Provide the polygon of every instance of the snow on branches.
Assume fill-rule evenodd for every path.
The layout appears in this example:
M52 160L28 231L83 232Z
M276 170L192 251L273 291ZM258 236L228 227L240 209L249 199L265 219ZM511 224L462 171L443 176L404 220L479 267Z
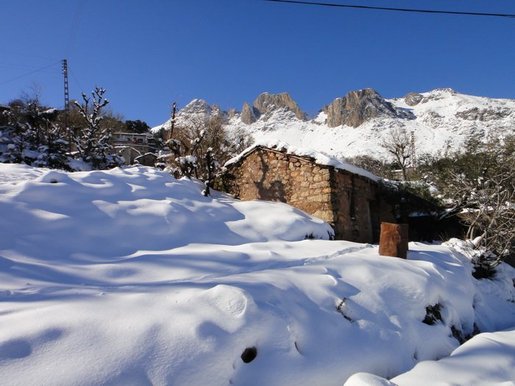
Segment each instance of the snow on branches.
M100 125L103 119L102 110L109 102L104 96L106 90L102 88L96 87L89 98L86 94L82 93L83 103L81 104L76 101L74 103L80 114L84 118L85 125L72 135L74 145L75 145L80 158L87 163L91 163L94 168L100 169L118 166L122 163L119 157L113 155L113 147L111 143L111 128Z

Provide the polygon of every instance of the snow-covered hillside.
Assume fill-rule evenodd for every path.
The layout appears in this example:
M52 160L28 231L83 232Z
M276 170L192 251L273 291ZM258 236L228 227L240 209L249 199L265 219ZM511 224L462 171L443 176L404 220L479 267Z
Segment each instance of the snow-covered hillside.
M411 242L408 260L378 256L378 246L326 240L331 230L328 225L282 203L241 202L216 192L212 198L200 195L201 186L194 181L174 179L166 173L143 167L70 173L0 163L0 384L7 385L341 385L357 371L390 378L409 370L420 361L444 358L460 345L455 337L469 335L475 330L494 331L515 326L515 270L502 264L495 280L476 281L472 276L466 246L456 240L439 246ZM494 369L466 385L513 381L515 375L511 348L515 343L515 331L474 337L471 348L482 348L493 337L502 344L488 346L487 354L496 353L496 363L490 363L485 353L481 369ZM453 383L469 379L471 370L462 359L461 366L452 370ZM427 367L416 367L403 384L419 384L416 379L427 375ZM429 316L427 308L439 309L440 317L433 313L433 324L424 321ZM358 383L372 379L362 374L350 380ZM376 384L389 382L375 377Z
M419 363L411 370L393 378L389 381L382 377L367 373L358 373L350 377L343 386L401 386L468 385L476 385L480 386L487 385L513 385L515 378L515 340L513 340L515 329L491 333L484 333L476 336L452 352L450 356L437 361L423 361Z
M451 89L437 89L432 91L419 94L412 93L403 98L384 100L378 93L374 100L363 100L363 95L359 93L357 104L347 103L347 113L353 113L353 108L364 110L356 114L364 113L363 122L356 127L343 124L331 128L328 123L336 119L329 119L328 114L343 114L327 105L317 116L310 120L299 119L299 110L290 108L293 102L288 96L288 104L280 105L267 104L266 111L259 112L256 107L251 108L246 104L242 113L234 112L226 113L202 100L195 100L181 110L177 117L178 125L188 123L192 118L199 119L214 115L221 115L224 119L229 132L240 130L250 133L256 141L277 140L282 141L294 146L316 150L341 158L367 155L382 159L388 157L380 143L394 128L404 128L415 137L415 153L419 156L427 153L435 155L459 150L466 139L471 137L484 138L491 135L498 136L515 133L515 100L507 99L495 99L461 94ZM259 99L261 107L263 98L270 94L262 94ZM360 92L353 92L344 97L350 100L350 96ZM277 104L277 96L271 95L272 100ZM168 127L170 122L165 122L163 126Z

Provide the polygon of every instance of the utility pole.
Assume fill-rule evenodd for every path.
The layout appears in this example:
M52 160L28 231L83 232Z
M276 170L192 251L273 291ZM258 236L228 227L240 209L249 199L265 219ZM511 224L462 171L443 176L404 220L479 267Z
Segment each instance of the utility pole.
M176 102L174 102L172 103L171 120L171 126L169 139L172 139L173 135L174 128L175 124L176 112Z
M72 144L72 133L69 127L69 93L68 70L68 64L67 59L62 59L62 69L64 81L64 116L65 132L68 137L68 151L71 153L73 149Z
M67 59L63 59L62 62L62 70L64 78L64 109L67 113L69 110L69 92L68 71L68 64Z
M411 153L411 163L413 168L417 167L416 166L416 156L415 139L415 135L414 131L411 131L410 141Z

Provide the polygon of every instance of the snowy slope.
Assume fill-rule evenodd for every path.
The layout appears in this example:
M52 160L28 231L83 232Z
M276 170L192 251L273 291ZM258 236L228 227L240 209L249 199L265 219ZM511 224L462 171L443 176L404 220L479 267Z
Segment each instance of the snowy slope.
M355 372L366 372L389 378L411 369L418 361L439 359L449 354L460 345L451 333L451 326L469 335L476 325L481 331L493 331L515 326L515 270L503 264L496 280L480 282L472 278L465 246L456 241L442 245L410 244L409 260L378 256L378 246L340 241L305 239L307 235L328 238L328 225L284 204L263 202L241 202L217 193L214 197L202 197L199 184L186 180L176 180L164 173L145 167L71 173L4 164L0 166L0 384L10 385L341 385ZM442 305L442 321L432 325L423 324L426 305ZM258 353L249 364L240 359L244 349L253 347ZM513 334L503 340L513 345Z
M473 137L484 138L491 135L496 136L515 133L515 100L507 99L497 99L460 94L451 89L438 89L419 94L416 105L410 97L386 100L400 111L411 112L415 119L405 119L386 116L371 119L356 127L345 126L327 127L327 112L321 112L313 119L305 121L297 119L294 113L283 108L279 108L260 117L255 123L244 124L239 113L226 114L203 101L195 100L178 113L177 122L187 124L191 116L196 118L219 114L225 117L228 131L244 130L252 135L257 142L275 140L288 143L293 146L321 151L339 158L352 157L359 155L367 155L382 159L389 157L380 144L393 128L405 128L409 133L413 132L415 140L415 151L418 156L426 153L435 155L459 150L467 138ZM168 121L163 126L168 127Z
M424 361L419 363L410 371L393 378L389 381L376 375L365 373L356 373L345 382L345 386L405 386L460 385L474 386L491 385L513 385L515 378L515 328L504 331L479 334L452 352L450 356L437 361Z

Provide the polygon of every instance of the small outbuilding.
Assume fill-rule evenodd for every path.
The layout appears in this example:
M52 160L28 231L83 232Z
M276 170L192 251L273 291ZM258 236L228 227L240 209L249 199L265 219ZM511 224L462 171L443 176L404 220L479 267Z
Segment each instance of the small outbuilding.
M391 193L386 193L380 178L365 170L318 152L292 148L285 144L265 145L257 144L226 163L222 181L224 189L238 198L244 200L258 199L284 202L326 221L334 227L336 239L373 243L379 241L380 225L381 221L394 222L400 217L398 202L402 199L395 199Z

